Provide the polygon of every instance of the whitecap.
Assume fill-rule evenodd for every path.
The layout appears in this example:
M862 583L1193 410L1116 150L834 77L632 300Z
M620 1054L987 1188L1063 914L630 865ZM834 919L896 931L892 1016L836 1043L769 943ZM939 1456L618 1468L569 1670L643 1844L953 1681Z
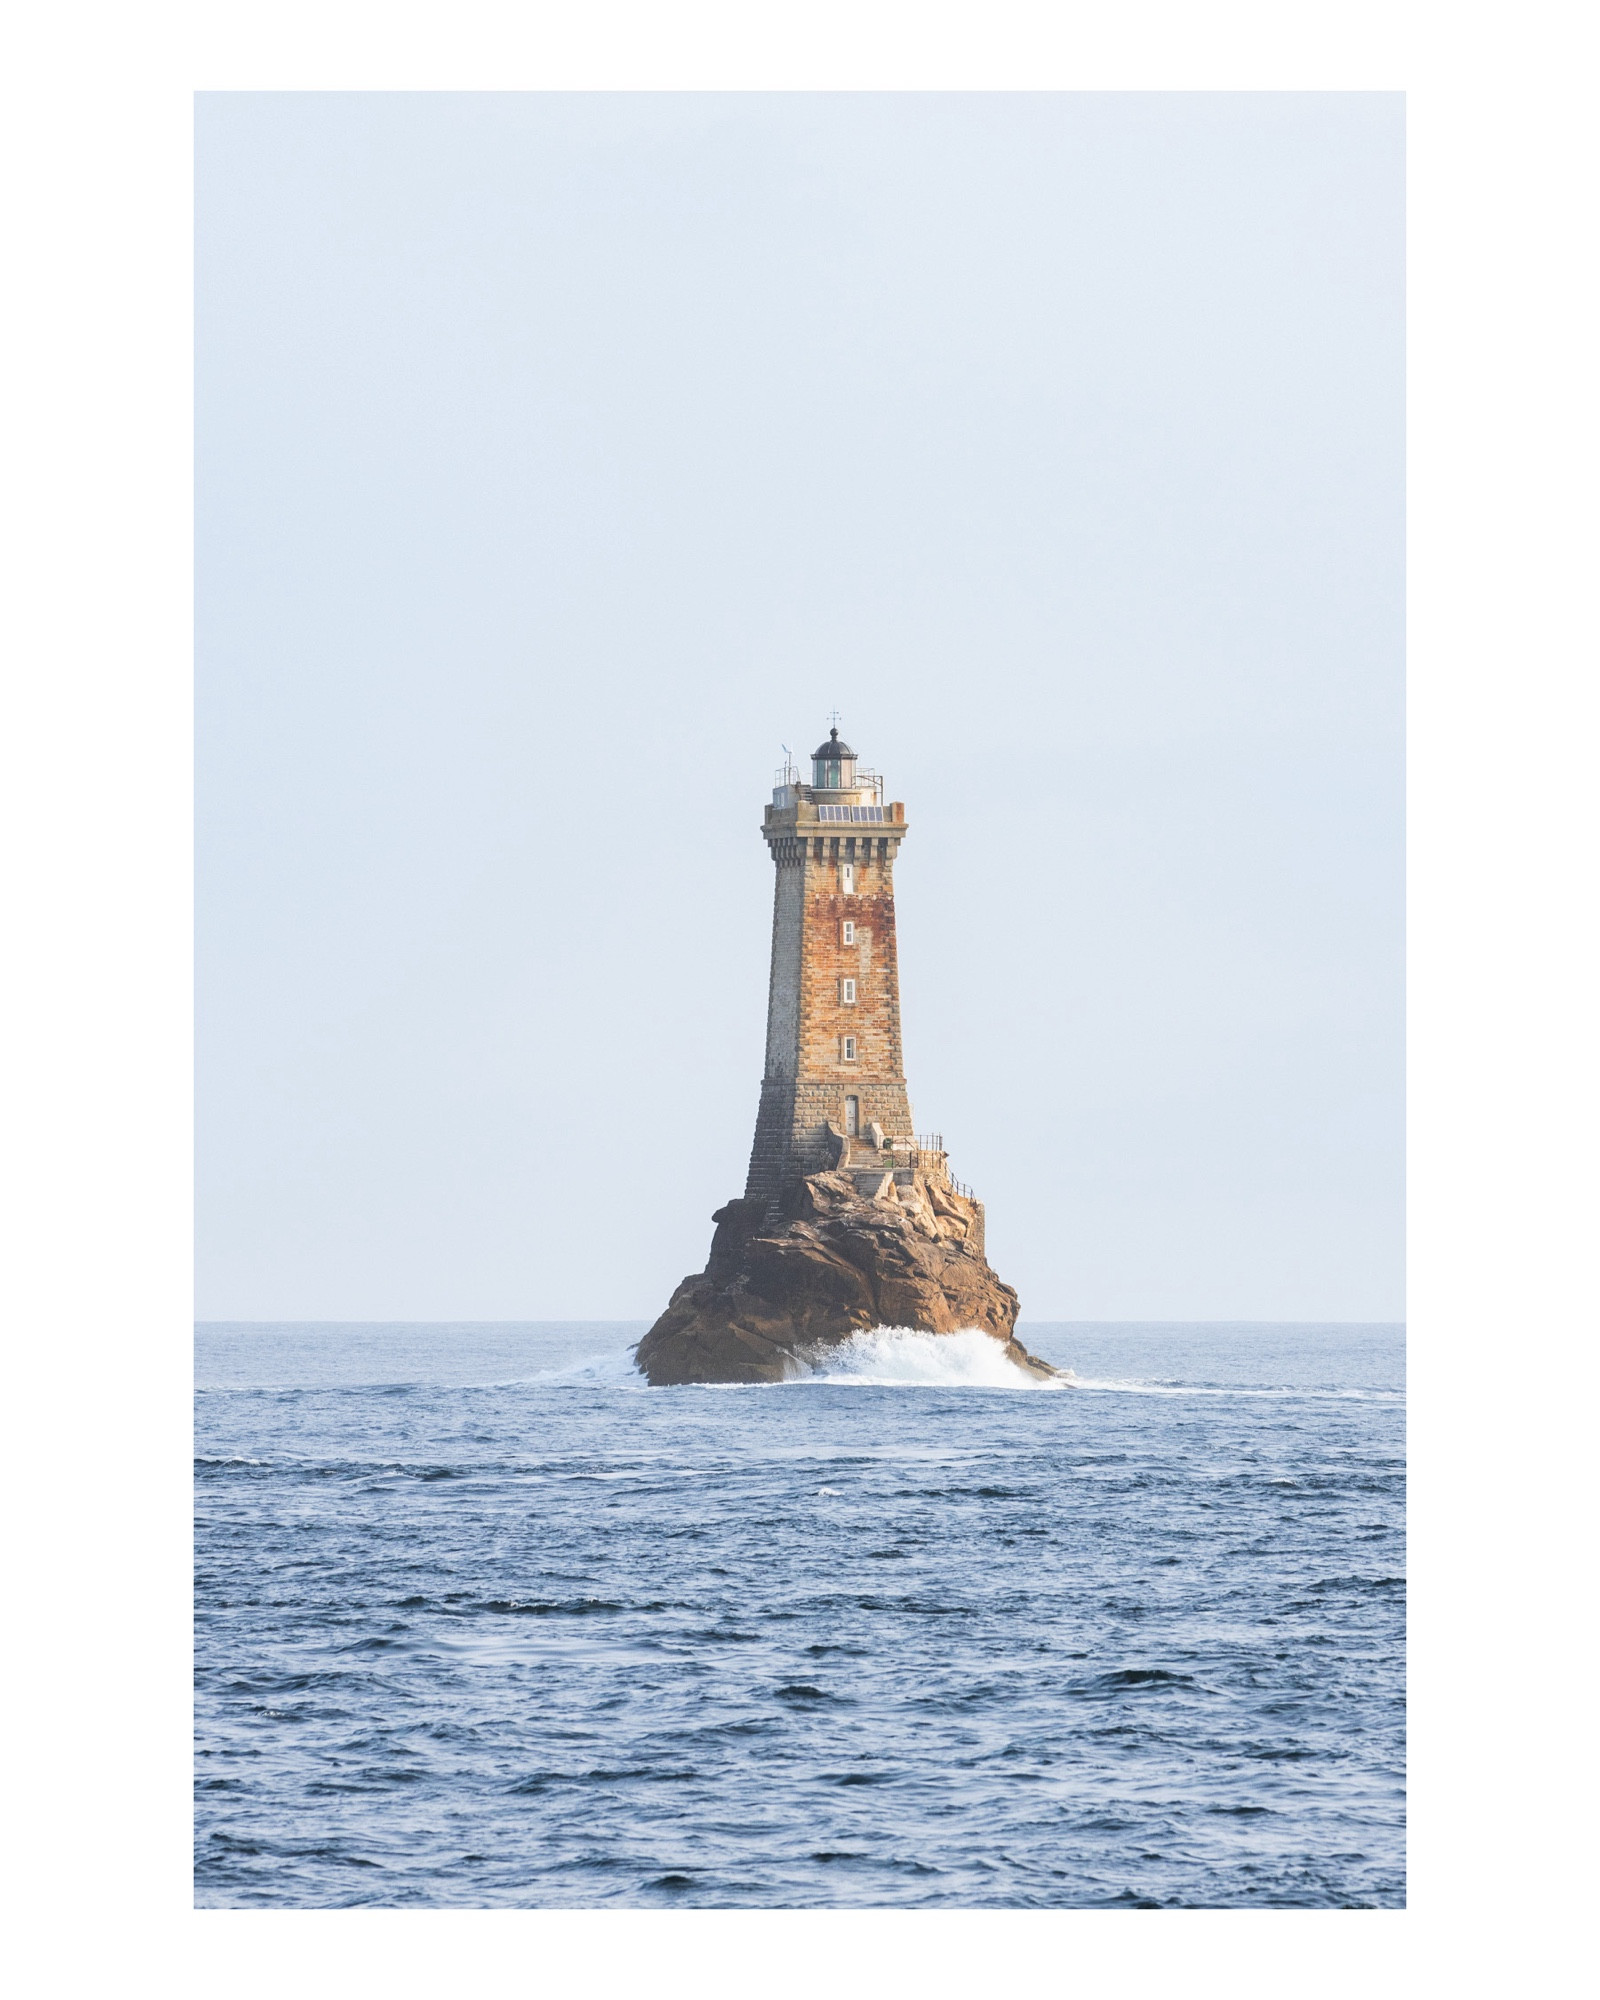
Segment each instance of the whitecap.
M800 1366L784 1386L815 1385L1033 1390L1066 1387L1062 1381L1036 1378L1012 1362L997 1339L976 1329L941 1335L907 1328L880 1327L856 1332L847 1341L818 1352Z

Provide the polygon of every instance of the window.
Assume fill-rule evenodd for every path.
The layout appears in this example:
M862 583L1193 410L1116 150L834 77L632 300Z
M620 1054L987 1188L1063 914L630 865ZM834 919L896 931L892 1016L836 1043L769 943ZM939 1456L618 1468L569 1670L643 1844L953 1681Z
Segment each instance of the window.
M853 946L856 942L854 921L847 920L842 923L841 941L844 946Z
M856 994L857 983L854 978L842 978L840 982L840 1003L846 1005L856 1005L857 992Z
M854 1062L857 1058L857 1038L853 1036L846 1036L841 1038L841 1059L846 1062Z
M852 1137L859 1136L860 1130L859 1097L848 1095L845 1101L845 1128L847 1135Z
M855 891L855 868L853 863L843 863L840 867L840 885L841 893L845 895L852 895Z

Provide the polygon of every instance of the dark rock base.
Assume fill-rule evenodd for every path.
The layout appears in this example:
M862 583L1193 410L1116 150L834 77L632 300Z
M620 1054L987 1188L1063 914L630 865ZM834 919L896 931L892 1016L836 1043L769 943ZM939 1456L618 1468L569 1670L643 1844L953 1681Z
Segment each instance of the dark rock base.
M1060 1373L1028 1353L1014 1335L1019 1299L966 1241L982 1241L978 1204L918 1176L913 1184L865 1198L846 1173L823 1173L802 1181L776 1224L769 1224L765 1203L736 1199L719 1210L707 1270L685 1279L636 1351L636 1364L652 1386L775 1382L803 1372L807 1364L860 1331L884 1325L944 1334L977 1329L993 1338L1017 1366L1043 1380Z

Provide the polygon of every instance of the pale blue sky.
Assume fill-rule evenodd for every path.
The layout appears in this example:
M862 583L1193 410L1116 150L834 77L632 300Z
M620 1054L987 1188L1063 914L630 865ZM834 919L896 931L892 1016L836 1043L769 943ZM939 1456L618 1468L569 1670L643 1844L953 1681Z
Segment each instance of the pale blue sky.
M198 106L199 1310L203 1317L649 1318L708 1248L711 1208L741 1190L761 1066L772 872L757 827L782 743L808 749L832 708L914 822L897 874L911 1101L988 1205L990 1256L1033 1318L1394 1318L1402 1312L1403 116L1399 96L210 96Z

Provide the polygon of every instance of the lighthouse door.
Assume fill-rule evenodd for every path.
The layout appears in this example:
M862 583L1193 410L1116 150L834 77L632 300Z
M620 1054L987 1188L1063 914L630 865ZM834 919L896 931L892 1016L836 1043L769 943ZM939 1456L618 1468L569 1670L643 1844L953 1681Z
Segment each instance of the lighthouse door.
M860 1127L859 1114L859 1099L855 1096L847 1096L845 1103L845 1122L847 1135L851 1137L859 1136Z

